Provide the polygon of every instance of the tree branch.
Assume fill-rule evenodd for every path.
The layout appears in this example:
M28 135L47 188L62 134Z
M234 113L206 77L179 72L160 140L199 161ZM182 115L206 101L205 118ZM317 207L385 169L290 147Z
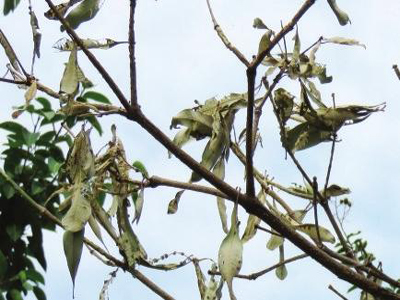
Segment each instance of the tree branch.
M255 86L256 68L248 68L246 72L248 84L247 99L248 97L247 106L246 131L246 163L245 167L246 171L246 195L250 197L255 197L255 191L253 171L253 134L255 135L255 132L253 133L253 128L254 106L254 92Z
M131 101L131 105L134 107L138 105L137 92L137 81L135 54L135 36L134 23L134 19L136 4L136 0L130 0L130 8L129 31L129 49L130 71L130 77Z
M206 0L210 15L211 16L215 31L216 31L221 40L228 49L233 52L238 59L239 59L247 68L250 64L243 54L233 45L225 35L223 31L217 22L212 10L210 3L210 0Z

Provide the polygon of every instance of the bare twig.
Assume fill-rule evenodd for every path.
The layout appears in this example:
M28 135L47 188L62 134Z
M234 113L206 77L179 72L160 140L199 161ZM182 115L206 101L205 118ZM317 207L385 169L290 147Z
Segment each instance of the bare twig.
M263 107L265 104L268 98L271 97L272 93L276 86L279 82L284 72L284 69L281 69L279 73L277 74L273 80L272 84L269 87L266 83L266 78L262 78L262 83L267 87L267 91L260 103L255 109L253 127L254 138L253 139L254 148L255 148L256 138L256 133L258 129L259 123L262 113Z
M338 296L342 299L345 300L349 300L345 297L339 292L331 285L330 285L327 287L331 290Z
M41 91L54 98L59 98L59 94L50 88L49 88L38 82L37 83L37 89ZM0 82L4 82L14 84L21 85L25 85L28 87L30 84L29 80L23 81L16 80L4 78L0 78Z
M226 199L230 198L227 195L214 188L212 188L204 186L197 184L182 182L177 181L164 178L156 176L151 176L146 184L146 181L144 187L148 186L154 188L160 186L167 186L182 189L196 191L205 194L209 194ZM136 185L137 184L141 183L139 181L135 181Z
M269 234L281 237L283 236L281 235L280 234L276 232L265 228L259 225L256 225L256 228L262 231L269 233Z
M162 298L166 300L175 300L173 297L159 287L142 273L136 269L133 268L128 271L131 273L131 274L146 286L155 293Z
M209 11L214 27L214 28L221 40L228 49L233 52L240 61L247 67L248 67L250 63L248 61L245 57L229 40L224 33L220 26L217 22L212 10L210 3L210 0L206 0Z
M135 54L135 35L134 24L135 20L134 20L136 4L136 0L130 0L130 8L129 31L129 48L130 70L130 75L131 105L133 106L137 106L138 104L137 93L137 81Z
M247 275L237 275L236 277L244 279L254 280L258 278L263 275L267 274L267 273L272 271L281 266L307 257L309 256L306 254L301 254L288 259L287 259L272 266L264 270L254 273Z
M313 177L313 186L312 184L313 192L313 199L314 215L315 225L317 230L318 246L322 245L319 227L318 218L318 203L317 199L318 187L317 177Z

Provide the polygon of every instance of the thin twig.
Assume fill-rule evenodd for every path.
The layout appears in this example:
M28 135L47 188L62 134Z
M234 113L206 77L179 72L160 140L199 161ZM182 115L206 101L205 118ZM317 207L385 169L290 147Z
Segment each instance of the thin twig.
M237 275L236 277L244 279L254 280L261 276L266 274L266 273L270 272L283 265L299 260L305 258L309 256L308 254L301 254L288 259L287 259L272 266L266 269L252 274L246 275Z
M272 84L269 87L266 82L266 78L262 78L262 82L266 87L268 86L266 94L265 94L260 103L255 109L253 127L254 136L253 143L254 145L256 142L256 137L255 133L256 133L258 129L259 123L262 113L263 107L265 104L268 98L271 97L273 91L281 79L283 74L284 74L284 69L281 69L279 73L277 74L273 80ZM254 147L255 149L255 144Z
M130 0L130 7L129 30L129 48L130 70L130 75L131 105L134 106L138 106L137 91L137 76L136 72L135 49L135 33L134 26L135 20L134 20L136 4L136 0Z
M38 82L37 83L37 89L41 91L54 98L59 98L59 93L56 92L50 88L45 86L42 84ZM4 82L19 85L26 85L27 87L31 84L30 83L28 80L24 81L22 81L4 78L0 78L0 82Z
M331 285L330 285L327 287L331 290L338 296L342 299L345 300L349 300L345 297L339 292Z
M313 177L313 186L312 184L313 192L313 198L314 216L315 224L317 231L318 246L322 245L319 227L318 218L318 203L317 199L318 187L317 177Z
M256 225L255 227L260 230L268 233L272 235L279 236L277 237L282 237L282 235L280 235L280 234L276 232L265 228L259 225Z
M162 298L166 300L175 300L173 297L159 287L142 273L136 269L131 268L129 271L132 275L146 286L155 293Z
M210 0L206 0L209 12L214 26L214 28L221 40L228 49L233 52L240 61L241 61L247 68L250 64L243 54L231 43L224 33L220 26L217 22L212 10L210 3Z
M167 186L176 188L181 189L196 191L205 194L209 194L226 199L230 198L227 195L214 188L204 186L197 184L182 182L156 176L153 176L148 179L148 181L144 183L145 188L146 186L150 187L155 188L159 186ZM138 184L142 181L134 181L135 184Z

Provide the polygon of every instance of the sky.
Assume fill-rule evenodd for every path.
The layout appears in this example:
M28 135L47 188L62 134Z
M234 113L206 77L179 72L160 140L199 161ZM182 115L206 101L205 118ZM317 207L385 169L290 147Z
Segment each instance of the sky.
M340 27L326 1L318 1L298 24L303 50L321 36L327 37L340 36L360 40L367 48L326 45L317 52L318 61L327 65L328 74L334 76L331 84L319 86L326 103L330 103L331 92L335 94L337 104L361 104L370 105L386 102L386 110L373 115L363 123L344 128L338 133L341 142L337 144L330 182L350 187L353 206L343 225L347 233L361 230L370 250L383 262L384 271L395 278L399 277L400 263L396 256L400 251L398 213L400 206L398 185L400 181L399 91L400 83L391 66L400 63L400 26L400 2L396 0L379 1L355 0L339 2L340 7L349 14L352 24ZM172 138L176 132L169 129L171 118L181 110L194 106L194 100L202 101L212 97L222 97L232 92L246 92L245 68L221 42L214 31L205 0L182 1L174 0L138 1L136 19L136 52L139 101L142 109L155 124ZM175 251L216 260L219 246L224 236L220 223L214 197L188 192L183 195L177 215L167 215L167 205L178 190L169 188L145 191L144 209L139 225L133 227L151 258ZM322 296L328 300L339 299L328 288L329 283L344 294L350 286L308 258L287 266L289 274L284 281L277 280L273 271L255 281L234 279L234 289L238 299L314 299ZM296 0L271 1L214 0L212 4L215 16L229 39L248 58L256 54L262 31L252 28L253 19L258 16L274 31L279 31L281 21L287 23L303 2ZM112 137L108 129L114 122L130 159L144 162L150 174L187 182L191 172L175 158L168 159L166 150L135 124L117 117L103 117L104 136L91 135L95 152ZM294 182L301 184L303 179L290 160L286 160L279 141L278 127L272 114L266 112L260 124L264 148L259 148L254 160L258 168L288 186ZM53 43L67 34L59 32L59 25L42 17L47 8L44 1L34 1L33 5L43 34L41 59L36 62L35 73L42 83L57 90L68 55L52 48ZM48 299L72 299L72 287L62 248L62 231L57 232L45 234L44 245L48 266L45 289ZM127 40L128 1L105 1L96 18L78 28L80 37ZM0 26L24 64L29 67L32 52L27 1L22 2L13 14L0 17ZM176 271L156 272L139 267L141 271L177 299L200 299L193 266L189 265ZM114 269L102 266L85 248L77 276L76 299L97 299L104 281ZM278 263L278 253L266 250L267 235L259 231L255 238L245 245L242 274L248 274ZM129 92L129 64L127 47L122 45L106 51L93 51L127 96ZM159 298L127 273L120 272L109 289L110 300ZM330 145L324 144L298 153L298 158L310 175L323 178L328 164ZM11 119L12 107L23 103L23 93L13 85L1 83L3 108L0 112L0 120ZM96 85L95 90L106 94L116 106L118 101L81 52L78 60L85 73ZM226 179L232 185L244 188L242 165L231 154ZM185 149L199 160L205 141L189 144ZM304 207L302 200L290 198L279 192L295 209ZM286 256L300 254L300 250L286 242ZM6 56L0 51L0 66L5 74ZM239 210L242 225L247 220L246 212ZM282 80L281 87L294 88L288 80ZM348 299L359 299L359 293L345 294ZM113 253L119 253L106 238L106 243ZM244 114L238 113L238 124L243 124ZM293 31L286 39L291 46ZM322 216L322 225L331 228ZM223 299L229 298L225 287ZM263 74L265 69L259 68L258 75ZM204 273L210 265L204 262ZM1 132L0 143L6 140ZM30 124L28 118L20 121ZM31 294L26 299L35 299ZM228 203L228 214L232 206Z

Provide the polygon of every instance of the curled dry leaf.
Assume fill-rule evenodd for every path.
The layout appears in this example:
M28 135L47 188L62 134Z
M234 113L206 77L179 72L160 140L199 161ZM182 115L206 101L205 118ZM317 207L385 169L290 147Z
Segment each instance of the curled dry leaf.
M306 234L315 241L319 241L318 240L317 226L313 224L303 224L295 226L295 230L296 229ZM327 229L321 226L318 226L319 234L320 234L321 242L324 242L335 243L335 238L331 232Z

